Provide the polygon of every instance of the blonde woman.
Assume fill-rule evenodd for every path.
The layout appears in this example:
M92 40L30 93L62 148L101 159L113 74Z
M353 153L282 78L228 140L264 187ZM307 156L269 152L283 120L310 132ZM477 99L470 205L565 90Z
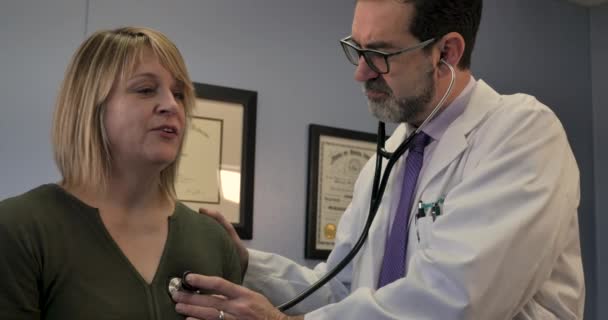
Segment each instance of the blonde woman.
M211 218L192 211L176 200L174 185L178 160L189 116L194 104L194 93L183 59L174 44L163 34L147 28L126 27L94 33L80 46L67 69L59 94L54 117L52 138L56 163L63 178L59 183L42 185L24 194L0 202L0 319L184 319L175 310L175 305L167 292L167 280L186 271L222 277L236 283L241 281L239 257L225 230Z

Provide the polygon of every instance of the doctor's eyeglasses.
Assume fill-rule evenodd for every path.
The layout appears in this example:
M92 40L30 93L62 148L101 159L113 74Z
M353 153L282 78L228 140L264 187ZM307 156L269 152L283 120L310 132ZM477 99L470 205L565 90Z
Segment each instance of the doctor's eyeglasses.
M390 70L390 66L387 58L397 55L425 47L433 42L434 38L424 41L413 46L390 53L372 49L362 49L352 40L352 36L349 36L339 41L348 59L352 64L357 66L359 63L360 57L363 56L366 63L373 71L379 74L387 74Z

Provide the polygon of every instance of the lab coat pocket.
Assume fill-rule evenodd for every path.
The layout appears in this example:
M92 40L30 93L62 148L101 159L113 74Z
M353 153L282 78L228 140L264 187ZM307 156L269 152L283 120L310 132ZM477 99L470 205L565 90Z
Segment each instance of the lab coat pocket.
M425 216L427 217L422 217L417 220L417 233L419 244L420 249L425 249L429 247L430 243L429 243L431 228L432 228L433 220L431 216Z

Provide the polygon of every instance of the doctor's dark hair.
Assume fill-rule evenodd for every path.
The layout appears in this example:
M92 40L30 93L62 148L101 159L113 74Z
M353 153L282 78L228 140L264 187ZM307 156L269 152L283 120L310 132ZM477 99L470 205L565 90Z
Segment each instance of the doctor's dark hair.
M432 38L438 39L451 32L457 32L464 38L465 44L465 49L462 57L458 65L462 69L469 69L471 65L471 57L475 42L477 32L480 24L482 12L482 0L399 0L400 2L413 4L415 8L414 18L409 28L410 33L417 38L422 41ZM423 50L430 51L433 46L428 46Z
M112 170L112 157L104 123L105 106L116 84L122 79L128 79L142 60L145 52L152 52L158 59L162 66L168 70L183 87L185 113L189 118L195 102L194 90L181 54L176 46L163 34L152 29L140 27L124 27L112 30L101 30L94 33L85 40L75 52L67 69L57 98L53 120L52 139L55 162L62 176L62 184L68 187L81 187L97 190L103 190L107 187ZM175 184L179 156L174 162L161 171L159 179L160 189L171 198L175 198Z

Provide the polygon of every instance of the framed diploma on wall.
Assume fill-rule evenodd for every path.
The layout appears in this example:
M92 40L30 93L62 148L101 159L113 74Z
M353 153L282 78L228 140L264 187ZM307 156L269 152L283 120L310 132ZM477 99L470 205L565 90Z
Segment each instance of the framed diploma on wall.
M354 184L361 170L365 164L376 152L376 135L357 131L329 127L311 124L309 130L309 154L306 235L305 257L313 259L326 259L329 253L333 248L337 231L338 221L352 200Z
M191 120L183 146L176 184L177 199L197 212L200 207L220 211L235 227L240 237L244 239L252 239L254 176L255 142L256 122L257 92L199 83L194 83L197 97Z

